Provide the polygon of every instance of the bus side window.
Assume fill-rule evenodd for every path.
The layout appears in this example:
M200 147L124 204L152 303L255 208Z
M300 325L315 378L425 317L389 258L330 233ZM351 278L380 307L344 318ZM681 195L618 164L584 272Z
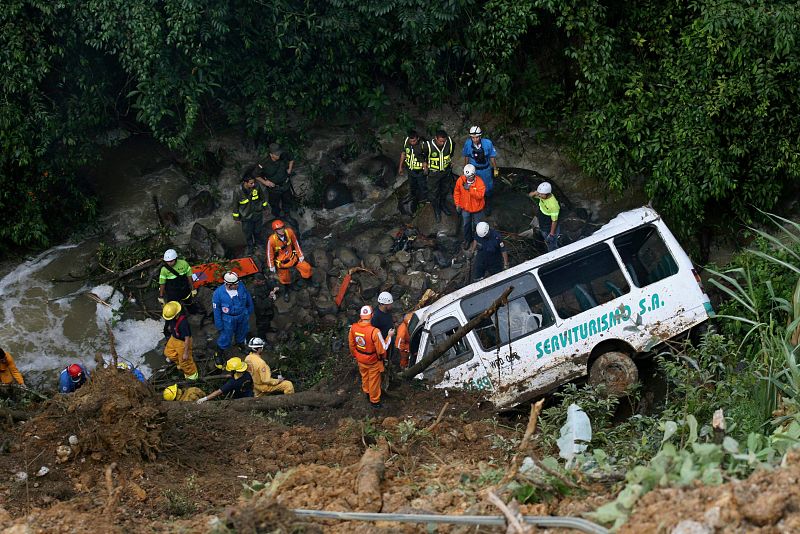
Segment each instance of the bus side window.
M614 239L614 244L634 284L638 287L643 287L678 273L678 267L655 226L647 225L621 235Z
M566 319L608 302L629 293L630 288L613 253L606 243L599 243L540 267L539 274L544 288L550 296L560 317Z
M472 358L473 352L467 340L467 337L463 337L443 355L432 364L430 368L449 369L467 361ZM434 347L442 344L462 326L456 318L452 317L448 317L435 323L431 326L423 356L428 354Z

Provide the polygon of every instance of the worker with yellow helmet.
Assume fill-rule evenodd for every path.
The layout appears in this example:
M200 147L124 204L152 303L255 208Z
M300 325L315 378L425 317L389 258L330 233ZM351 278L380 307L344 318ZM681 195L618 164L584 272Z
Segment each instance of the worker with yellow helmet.
M188 319L184 309L178 301L170 301L165 304L162 311L162 316L165 320L164 333L168 340L164 349L164 355L177 366L187 380L197 380L199 376L198 370L192 355L192 337Z
M163 399L166 401L172 401L193 402L205 396L205 393L200 389L196 387L189 387L185 389L179 388L177 384L169 386L163 390Z
M246 398L254 396L253 379L248 369L247 363L238 357L234 357L227 360L225 369L231 373L231 377L220 388L208 395L197 400L195 404L201 404L222 395L232 399Z
M255 397L259 397L271 394L271 393L294 394L295 390L291 381L284 379L280 374L275 378L272 377L271 370L268 364L263 360L262 355L265 343L260 337L254 337L247 343L251 351L245 358L245 362L254 381L254 393Z

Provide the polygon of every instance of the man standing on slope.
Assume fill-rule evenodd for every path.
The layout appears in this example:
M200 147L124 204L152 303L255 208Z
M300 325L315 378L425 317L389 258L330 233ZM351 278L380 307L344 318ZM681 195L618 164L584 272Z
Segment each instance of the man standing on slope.
M368 397L373 408L381 408L381 375L384 370L384 361L386 357L385 343L379 329L371 325L373 312L371 306L363 306L360 311L360 321L351 325L348 339L351 353L357 362L362 381L362 390ZM390 329L389 336L394 335L394 330Z
M224 284L218 287L213 294L212 303L215 325L219 332L217 343L218 349L215 354L215 363L218 368L223 368L226 360L224 354L234 342L244 349L249 329L249 316L254 312L254 304L251 296L243 283L239 281L238 275L229 271L224 276Z
M494 178L498 176L499 172L496 160L497 153L493 144L490 140L482 138L482 129L478 126L472 126L469 131L469 136L464 145L462 153L464 157L464 163L474 165L476 172L484 182L486 190L486 215L491 215L491 198L493 191L493 186Z

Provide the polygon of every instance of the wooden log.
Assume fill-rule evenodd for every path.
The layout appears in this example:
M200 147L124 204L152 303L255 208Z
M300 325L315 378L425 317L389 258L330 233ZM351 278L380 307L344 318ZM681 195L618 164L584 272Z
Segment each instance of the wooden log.
M498 308L507 303L507 298L513 290L513 286L509 286L488 308L461 327L451 336L440 345L434 346L430 353L424 357L413 366L400 373L401 378L410 379L422 372L426 369L444 354L466 335L475 328L485 319L495 314Z
M0 407L0 420L7 420L9 419L13 422L27 421L32 417L28 412L20 410L13 410L8 408L4 408Z
M356 482L356 493L358 497L358 511L365 512L379 512L382 507L382 495L381 484L384 476L385 468L385 464L387 453L385 443L381 443L378 447L366 449L359 463L359 467Z
M217 401L213 400L200 405L190 402L163 401L162 405L171 412L183 412L213 410L257 411L266 412L278 409L305 407L319 408L324 407L337 407L344 403L346 396L344 392L338 393L331 393L312 391L304 391L290 395L273 395L256 398Z

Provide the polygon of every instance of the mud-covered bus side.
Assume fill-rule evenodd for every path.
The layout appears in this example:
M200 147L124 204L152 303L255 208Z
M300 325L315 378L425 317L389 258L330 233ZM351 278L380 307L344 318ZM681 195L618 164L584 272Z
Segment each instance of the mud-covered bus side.
M484 310L509 287L513 286L508 305L501 308L492 320L486 320L422 374L438 386L483 389L498 408L504 408L545 393L566 382L585 375L597 357L613 352L634 355L648 351L661 342L681 334L706 320L713 311L688 257L655 211L648 208L640 208L620 215L589 237L548 254L541 256L448 295L419 312L411 346L420 357Z

